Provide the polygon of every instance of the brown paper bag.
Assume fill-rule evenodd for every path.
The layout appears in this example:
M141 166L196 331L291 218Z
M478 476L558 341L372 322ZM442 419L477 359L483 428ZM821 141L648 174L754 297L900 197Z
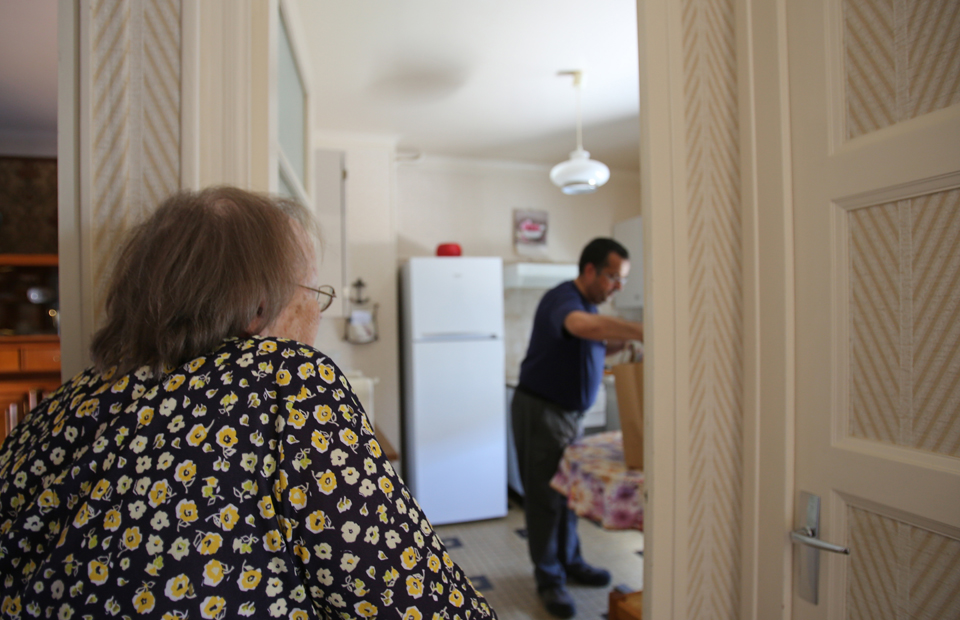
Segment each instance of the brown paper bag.
M623 442L624 458L628 468L642 470L643 466L643 362L614 365L612 369L614 375Z

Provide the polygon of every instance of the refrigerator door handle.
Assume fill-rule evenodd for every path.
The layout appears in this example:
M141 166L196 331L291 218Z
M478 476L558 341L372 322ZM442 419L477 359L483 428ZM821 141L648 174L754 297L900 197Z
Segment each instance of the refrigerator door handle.
M496 340L500 338L500 334L488 332L431 332L419 334L414 340L418 342L436 342L451 341L474 340Z

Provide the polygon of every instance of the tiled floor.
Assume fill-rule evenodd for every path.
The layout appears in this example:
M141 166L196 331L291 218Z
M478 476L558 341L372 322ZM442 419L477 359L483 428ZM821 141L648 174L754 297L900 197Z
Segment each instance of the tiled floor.
M511 501L508 515L504 518L470 523L441 526L436 528L452 557L463 569L497 612L500 620L546 620L552 618L544 609L535 591L532 566L529 560L526 541L523 535L524 521L522 509ZM604 618L607 611L609 590L614 586L622 584L633 590L643 589L643 534L638 531L608 531L588 521L580 519L579 530L584 557L589 563L611 570L613 580L610 587L598 588L570 585L569 589L577 604L577 618L593 620Z

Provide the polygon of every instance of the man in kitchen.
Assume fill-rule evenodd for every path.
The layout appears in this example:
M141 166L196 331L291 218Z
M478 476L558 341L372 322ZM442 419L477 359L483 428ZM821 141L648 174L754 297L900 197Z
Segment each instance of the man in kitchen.
M594 586L607 586L610 581L610 572L587 564L581 554L577 529L577 517L567 506L565 498L548 485L560 462L564 449L582 434L582 415L594 402L602 379L606 352L622 345L623 340L643 340L643 325L639 323L597 313L597 306L623 287L629 271L628 252L620 243L610 238L596 238L581 251L578 278L560 284L546 293L537 308L527 354L521 365L519 385L512 402L512 421L521 479L524 489L524 506L530 555L534 565L538 593L546 608L553 616L571 618L576 612L574 600L566 588L567 581Z

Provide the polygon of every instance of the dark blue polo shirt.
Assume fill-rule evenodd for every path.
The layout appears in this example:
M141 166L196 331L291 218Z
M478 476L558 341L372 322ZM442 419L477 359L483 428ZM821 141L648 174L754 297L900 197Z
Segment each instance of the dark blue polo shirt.
M602 341L582 339L572 335L562 325L569 312L580 310L596 315L597 308L585 299L572 281L567 281L547 292L539 303L536 313L528 351L521 365L519 383L522 389L554 403L567 410L585 411L594 403L602 378L606 347Z

